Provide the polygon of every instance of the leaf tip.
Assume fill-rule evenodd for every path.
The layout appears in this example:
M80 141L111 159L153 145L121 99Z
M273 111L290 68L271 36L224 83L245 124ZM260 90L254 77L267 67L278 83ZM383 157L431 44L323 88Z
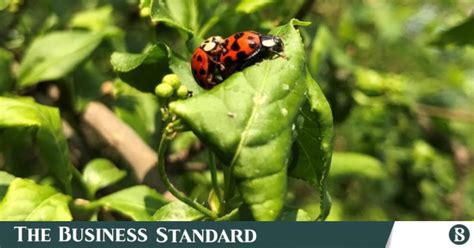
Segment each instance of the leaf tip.
M310 21L302 21L298 19L295 18L290 21L293 26L304 26L302 27L308 26L312 24Z

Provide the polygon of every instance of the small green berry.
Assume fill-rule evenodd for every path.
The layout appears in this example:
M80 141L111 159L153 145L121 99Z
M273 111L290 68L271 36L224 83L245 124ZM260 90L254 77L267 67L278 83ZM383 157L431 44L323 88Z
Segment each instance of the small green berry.
M149 7L145 7L141 9L140 12L140 16L142 17L146 17L150 16L150 14L151 12Z
M181 99L186 99L188 96L188 88L186 86L182 85L178 88L177 92L177 96Z
M159 97L164 98L168 98L172 96L173 94L173 90L172 86L168 84L162 84L164 83L157 85L155 89L155 94Z
M176 74L168 74L164 76L162 80L162 83L171 85L174 88L172 89L177 89L180 85L181 84L179 78Z

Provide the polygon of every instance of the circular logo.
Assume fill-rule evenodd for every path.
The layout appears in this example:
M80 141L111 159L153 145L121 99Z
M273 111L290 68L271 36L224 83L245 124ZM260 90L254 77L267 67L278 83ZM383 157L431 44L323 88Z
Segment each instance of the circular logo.
M461 224L459 224L452 227L449 232L449 237L452 242L457 245L461 245L466 243L469 239L470 235L469 229L465 226Z

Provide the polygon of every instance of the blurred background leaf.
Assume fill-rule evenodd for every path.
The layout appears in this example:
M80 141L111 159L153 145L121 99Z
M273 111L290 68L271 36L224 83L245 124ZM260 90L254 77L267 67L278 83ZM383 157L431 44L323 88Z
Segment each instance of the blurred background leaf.
M15 143L17 138L24 139L32 139L37 144L41 155L39 161L46 165L50 173L55 176L57 181L61 182L61 185L66 193L71 193L71 181L72 176L69 153L65 138L63 133L58 109L22 100L0 97L0 133L1 137L0 150L9 150L10 146L10 142ZM15 166L15 159L21 156L21 151L29 147L17 147L13 146L16 150L10 150L11 158L11 166Z
M158 209L166 204L166 200L159 194L155 190L143 185L138 185L133 187L127 188L108 195L90 204L113 210L128 217L133 220L138 221L149 221L153 220L153 216Z
M117 182L126 176L126 172L115 167L115 165L106 159L94 159L87 164L84 169L83 174L83 178L91 193L95 194L97 190L101 189Z
M440 34L438 38L432 44L439 45L445 45L449 44L462 45L474 44L474 16L471 16L461 23L447 30Z
M70 221L72 218L68 205L70 197L57 192L53 187L39 185L30 180L17 178L10 182L10 186L0 206L0 220L21 221Z
M153 216L153 220L162 221L194 221L199 220L205 217L202 213L195 209L182 202L178 201L174 201L169 203L157 210Z
M70 72L89 55L99 45L104 35L100 33L96 33L73 31L65 31L48 34L35 40L27 51L18 71L18 83L17 87L21 88L32 85L41 81L57 79L66 75ZM55 49L49 49L54 44Z

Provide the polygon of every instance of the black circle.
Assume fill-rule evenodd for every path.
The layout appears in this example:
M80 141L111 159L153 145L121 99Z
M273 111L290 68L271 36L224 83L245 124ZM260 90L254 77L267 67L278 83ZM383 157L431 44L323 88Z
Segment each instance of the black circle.
M459 245L465 244L469 239L470 235L469 229L465 226L461 224L457 224L450 229L449 233L449 237L452 243Z

